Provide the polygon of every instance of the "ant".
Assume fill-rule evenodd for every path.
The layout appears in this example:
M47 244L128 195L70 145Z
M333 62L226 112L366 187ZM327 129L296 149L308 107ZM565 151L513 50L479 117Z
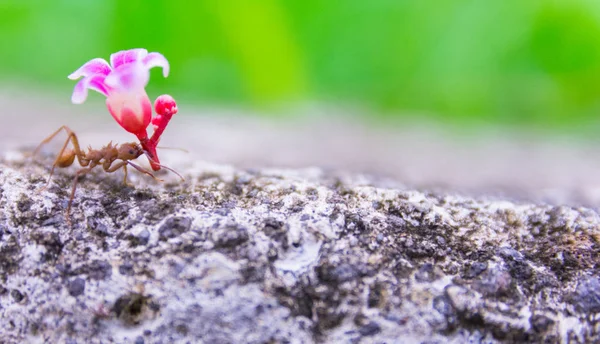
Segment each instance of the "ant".
M124 172L123 182L127 186L127 166L131 166L141 173L148 175L157 181L163 181L154 176L152 172L132 162L142 155L146 155L150 163L152 170L157 171L164 168L174 173L184 182L183 177L173 169L160 164L156 151L160 137L172 116L178 112L177 105L172 97L167 95L163 95L158 97L155 103L156 116L151 119L154 129L152 137L147 137L145 126L139 127L134 125L135 131L130 127L131 123L119 123L127 130L135 134L140 142L123 143L117 146L110 143L100 149L93 149L89 146L86 153L80 148L79 141L74 131L64 125L40 143L33 153L33 157L41 150L42 146L50 142L63 130L67 133L67 138L53 164L47 183L40 191L48 187L56 167L63 168L69 167L77 160L81 168L75 174L70 196L65 215L67 224L71 227L70 212L79 177L89 172L96 166L102 166L105 172L112 173L122 168ZM70 142L74 148L67 148Z
M101 166L107 172L112 173L122 168L124 172L124 177L123 182L127 186L127 165L131 166L140 172L150 176L157 181L162 181L146 169L132 162L145 153L141 145L134 142L121 144L117 146L110 143L100 149L96 150L89 147L86 153L80 148L79 141L75 132L66 126L61 126L59 129L40 143L33 153L34 157L39 152L43 145L48 143L56 137L63 130L67 133L68 137L54 162L48 179L46 185L39 191L42 191L47 188L54 173L56 167L63 168L71 166L76 159L82 168L76 172L71 190L70 197L65 216L67 222L71 227L70 211L78 182L79 177L89 172L96 166ZM183 177L175 171L165 166L159 165L177 174L183 181ZM70 141L73 147L71 150L67 148Z

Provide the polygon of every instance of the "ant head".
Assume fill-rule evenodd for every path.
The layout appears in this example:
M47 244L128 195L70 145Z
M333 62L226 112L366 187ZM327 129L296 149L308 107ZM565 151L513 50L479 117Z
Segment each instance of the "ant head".
M118 149L118 159L123 160L133 160L144 154L144 152L142 148L139 144L135 143L126 143L121 145L120 145Z

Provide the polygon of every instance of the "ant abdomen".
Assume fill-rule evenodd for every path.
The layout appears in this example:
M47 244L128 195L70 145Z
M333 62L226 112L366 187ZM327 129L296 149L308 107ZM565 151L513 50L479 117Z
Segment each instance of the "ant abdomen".
M56 166L63 168L64 167L68 167L72 165L76 156L76 152L70 149L69 150L65 150L58 158L56 162Z

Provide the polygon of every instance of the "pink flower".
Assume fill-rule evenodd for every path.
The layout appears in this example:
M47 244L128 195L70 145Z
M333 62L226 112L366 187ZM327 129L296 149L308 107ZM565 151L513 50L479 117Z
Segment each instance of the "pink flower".
M102 58L96 58L89 61L77 70L67 77L74 80L82 78L75 86L71 99L74 104L81 104L86 100L89 88L103 94L107 97L106 102L109 111L113 117L125 130L136 135L141 140L147 138L146 129L151 122L152 114L152 105L145 90L150 75L149 70L154 67L162 67L163 76L167 77L169 73L169 63L162 54L154 52L148 53L146 49L132 49L117 52L110 56L110 64Z

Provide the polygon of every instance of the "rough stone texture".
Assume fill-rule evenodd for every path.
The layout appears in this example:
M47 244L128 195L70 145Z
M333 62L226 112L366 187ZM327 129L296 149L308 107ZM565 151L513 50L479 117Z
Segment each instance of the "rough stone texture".
M159 185L138 174L130 174L135 188L122 185L120 174L91 173L82 178L72 206L73 228L67 226L64 217L74 170L59 170L46 190L39 192L49 172L50 156L34 162L13 151L0 160L0 331L4 343L40 342L59 343L314 343L423 343L600 342L599 213L589 208L538 204L410 190L389 181L354 175L332 175L317 169L293 170L238 170L227 166L196 162L175 166L186 178L185 183L161 174L167 181Z

